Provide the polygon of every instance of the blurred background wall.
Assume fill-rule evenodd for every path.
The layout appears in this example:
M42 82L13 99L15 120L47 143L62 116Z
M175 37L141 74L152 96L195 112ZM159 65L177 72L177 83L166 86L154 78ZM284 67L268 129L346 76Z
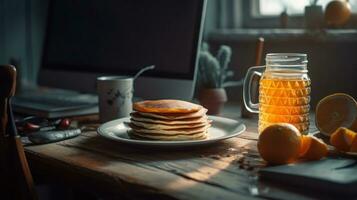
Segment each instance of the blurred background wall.
M282 27L280 16L259 16L254 19L254 14L249 13L251 8L257 0L209 0L205 31L205 39L210 45L213 53L217 50L220 45L224 44L232 47L233 56L230 66L235 72L235 79L243 79L247 69L255 64L255 47L257 42L257 38L262 37L265 39L263 60L266 53L307 53L309 62L308 65L309 74L312 81L312 104L313 108L320 99L329 94L337 92L344 92L350 94L356 98L357 94L357 23L355 10L347 24L342 27L315 29L311 30L305 28L303 15L290 15L288 9L288 21L286 27ZM235 101L241 101L242 95L242 87L227 88L229 99ZM357 3L357 0L351 1L354 10ZM320 2L325 5L331 1L325 0ZM271 0L270 2L278 2L278 0ZM323 21L321 26L325 26ZM264 3L269 3L268 0Z
M357 33L355 23L342 30L307 31L292 19L286 28L279 27L279 18L275 17L268 20L258 21L247 20L248 10L251 4L249 0L208 0L207 14L205 23L204 40L210 44L212 53L222 44L231 46L233 51L232 61L230 66L235 72L235 79L243 78L247 68L254 64L256 39L261 36L265 38L264 54L271 52L299 52L308 54L309 62L308 67L312 82L312 101L314 106L321 97L334 92L345 92L357 97ZM48 0L0 0L0 63L10 63L10 59L18 63L21 77L26 81L35 82L38 68L40 64L46 19ZM227 88L230 101L241 101L241 87Z
M14 60L19 63L18 70L20 72L20 76L27 81L34 82L37 76L37 70L40 65L40 60L42 52L42 47L44 38L48 1L46 0L0 0L0 53L0 63L10 63L10 60Z

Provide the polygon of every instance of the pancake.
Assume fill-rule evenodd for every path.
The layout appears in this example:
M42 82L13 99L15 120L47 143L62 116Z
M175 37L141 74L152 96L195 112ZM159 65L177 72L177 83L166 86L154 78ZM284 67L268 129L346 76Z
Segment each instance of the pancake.
M160 130L156 129L148 129L138 126L137 126L132 123L128 123L129 127L133 130L138 133L147 134L161 134L169 136L172 135L188 135L198 133L206 132L206 131L210 126L210 124L208 124L202 127L192 128L182 128L163 130L165 129Z
M138 126L146 129L163 130L179 129L186 128L197 128L207 126L209 122L207 121L198 123L186 124L168 125L155 123L147 122L143 122L137 121L132 119L131 122L133 124L136 126Z
M206 114L207 111L208 110L202 107L201 109L196 112L188 113L147 113L141 112L140 115L146 117L154 118L159 119L174 120L185 119L196 118L201 117Z
M142 116L141 113L140 113L134 112L136 113L131 113L131 119L136 120L134 121L147 122L161 124L171 125L186 124L202 123L207 121L208 119L209 118L205 115L200 117L185 119L175 120L157 119L149 117Z
M164 100L154 100L144 101L138 102L133 104L133 109L140 112L145 113L191 113L199 111L202 107L202 106L188 102L179 100L166 99Z
M206 139L208 129L211 125L211 120L209 120L206 114L207 110L199 105L188 102L177 100L171 100L168 99L164 100L145 101L134 103L133 106L134 112L131 113L130 123L128 124L131 129L128 133L130 137L142 139L161 140L168 140L172 141L179 140L191 140Z
M181 140L179 141L186 140L199 140L207 138L207 132L203 132L195 134L187 135L173 135L169 136L164 134L149 134L151 135L136 132L134 131L129 131L128 133L130 138L131 137L137 139L144 139L157 140L176 141Z

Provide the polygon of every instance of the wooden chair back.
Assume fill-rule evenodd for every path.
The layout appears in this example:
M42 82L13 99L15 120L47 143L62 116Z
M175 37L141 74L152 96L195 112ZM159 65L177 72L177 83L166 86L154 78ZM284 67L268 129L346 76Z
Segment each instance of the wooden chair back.
M25 155L23 146L20 138L17 132L11 108L11 97L15 94L16 82L16 68L10 65L2 65L0 68L0 199L37 199L33 180Z

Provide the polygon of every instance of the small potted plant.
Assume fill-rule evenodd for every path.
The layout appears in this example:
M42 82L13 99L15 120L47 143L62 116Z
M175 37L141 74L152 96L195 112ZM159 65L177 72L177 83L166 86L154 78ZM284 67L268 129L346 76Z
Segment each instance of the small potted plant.
M208 109L208 114L214 115L219 114L224 105L227 100L227 95L224 87L240 85L240 82L230 81L226 80L234 75L233 71L228 70L228 65L230 61L232 52L230 47L225 45L220 46L220 47L215 58L209 51L208 44L204 43L200 52L199 57L198 90L198 99L201 105L202 105Z

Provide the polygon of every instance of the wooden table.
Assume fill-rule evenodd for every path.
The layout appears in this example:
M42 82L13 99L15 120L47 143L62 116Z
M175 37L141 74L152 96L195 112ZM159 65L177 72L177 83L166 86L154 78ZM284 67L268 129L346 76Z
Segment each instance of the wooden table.
M97 193L116 198L141 199L244 199L266 198L281 199L308 199L312 197L322 197L321 194L303 192L299 189L260 181L257 176L257 170L261 167L265 166L265 162L261 159L256 148L257 136L257 119L243 120L248 130L239 137L234 138L208 146L187 149L156 149L125 145L99 137L95 131L88 131L76 138L52 144L25 147L27 157L34 173L40 172L54 180L63 181L69 184L80 186ZM240 112L237 106L228 106L224 115L233 118L239 119Z

